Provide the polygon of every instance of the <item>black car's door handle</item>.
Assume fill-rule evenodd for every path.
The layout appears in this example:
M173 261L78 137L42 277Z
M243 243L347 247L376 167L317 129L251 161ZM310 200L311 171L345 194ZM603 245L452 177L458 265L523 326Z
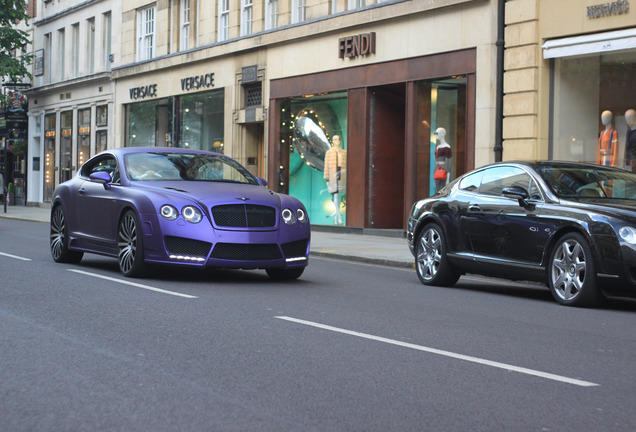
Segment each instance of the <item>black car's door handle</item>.
M477 212L482 210L481 209L479 205L471 205L468 207L469 211L473 211Z

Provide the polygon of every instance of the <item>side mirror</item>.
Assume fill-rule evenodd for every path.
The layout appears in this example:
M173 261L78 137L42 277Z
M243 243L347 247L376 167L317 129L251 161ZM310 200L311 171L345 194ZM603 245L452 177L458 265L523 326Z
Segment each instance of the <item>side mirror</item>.
M534 207L534 205L527 202L529 195L528 191L524 188L519 186L512 186L510 187L503 188L502 193L503 196L508 198L517 199L520 206L524 207L525 209L532 210Z
M527 200L529 197L527 190L522 187L518 186L507 187L502 189L502 195L505 197L524 200Z
M268 183L265 179L258 177L257 178L259 182L262 186L267 186L268 184Z
M112 180L111 176L108 172L104 171L93 172L89 177L91 181L94 181L103 184L105 190L111 189L111 185L109 184Z

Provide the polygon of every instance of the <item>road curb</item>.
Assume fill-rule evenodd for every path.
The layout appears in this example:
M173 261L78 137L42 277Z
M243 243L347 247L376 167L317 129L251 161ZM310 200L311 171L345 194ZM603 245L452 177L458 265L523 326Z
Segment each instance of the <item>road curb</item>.
M337 253L327 252L314 251L310 251L310 256L322 257L327 258L337 259L356 262L363 263L380 265L392 267L415 269L415 263L408 263L401 261L392 260L388 259L382 259L366 257L346 255Z

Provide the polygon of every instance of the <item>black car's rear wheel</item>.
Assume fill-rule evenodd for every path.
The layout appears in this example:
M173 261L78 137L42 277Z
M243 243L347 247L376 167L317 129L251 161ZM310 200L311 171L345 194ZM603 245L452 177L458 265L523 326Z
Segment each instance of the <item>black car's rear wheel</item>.
M68 244L69 240L67 225L63 209L61 205L56 205L51 213L50 230L50 249L52 257L55 262L64 263L75 263L80 262L83 256L83 252L69 250Z
M423 284L427 285L450 286L456 283L460 276L460 274L452 265L448 260L446 253L446 246L443 231L436 223L430 223L424 227L417 239L416 248L415 264L418 277Z
M138 277L143 275L145 269L144 262L144 256L143 237L136 214L132 211L128 210L121 219L118 230L118 251L119 267L122 274L128 277Z
M303 274L305 267L298 268L286 269L274 268L266 269L266 272L271 279L280 281L285 280L294 280L299 278Z
M581 234L572 232L565 235L559 239L551 253L549 264L549 286L552 294L557 302L564 305L579 306L591 306L601 301L602 297L597 284L595 266L592 250L588 242Z

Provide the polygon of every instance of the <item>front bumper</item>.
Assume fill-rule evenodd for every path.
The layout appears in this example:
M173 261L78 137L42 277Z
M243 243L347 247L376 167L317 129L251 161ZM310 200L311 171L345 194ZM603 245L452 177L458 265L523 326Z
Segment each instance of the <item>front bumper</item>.
M310 223L280 226L267 230L242 230L238 229L224 230L212 227L207 218L197 224L188 223L180 218L174 221L168 221L153 214L142 215L142 226L144 234L145 261L155 263L204 267L254 269L303 267L307 265L310 243Z

